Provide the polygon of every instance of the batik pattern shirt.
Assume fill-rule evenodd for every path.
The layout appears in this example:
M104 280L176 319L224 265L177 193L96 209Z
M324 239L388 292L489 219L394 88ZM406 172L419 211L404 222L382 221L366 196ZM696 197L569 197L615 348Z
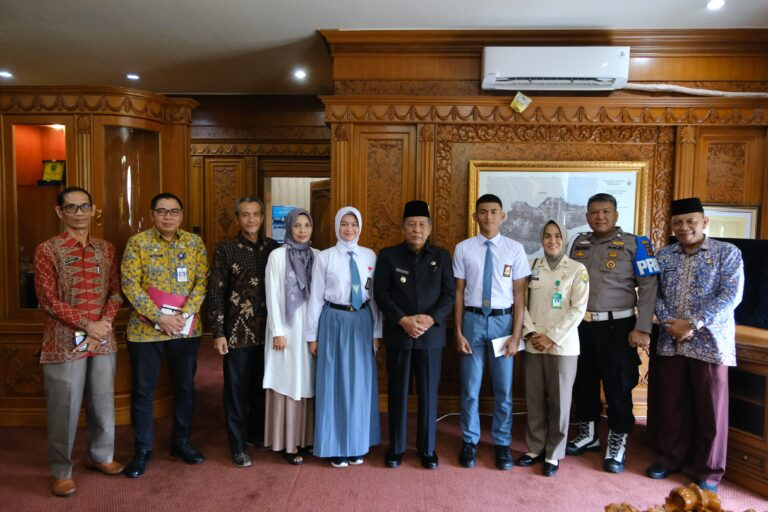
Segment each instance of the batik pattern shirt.
M239 233L235 238L221 242L214 253L208 296L209 314L213 338L226 337L229 348L238 348L251 345L263 345L266 327L267 311L265 285L265 272L270 253L279 246L275 240L261 236L256 243L252 242Z
M90 352L73 352L75 331L85 331L90 323L102 319L112 321L121 304L120 283L116 260L115 247L109 242L90 236L84 246L66 231L40 244L35 250L34 263L35 289L40 306L45 313L44 319L43 340L40 363L56 363L96 355L115 353L117 347L114 333L110 333L106 342Z
M658 260L661 271L656 306L656 314L663 326L665 321L672 319L686 319L696 327L692 339L678 343L663 329L659 340L657 354L664 356L681 355L706 362L730 366L736 366L734 310L741 301L744 281L743 263L740 251L732 244L707 238L695 252L687 256L678 242L659 251Z
M202 334L201 319L197 315L205 297L208 274L207 253L202 239L196 235L180 229L170 242L164 239L154 227L130 238L126 246L121 267L123 292L134 307L127 328L127 339L132 342L149 342L176 339L181 336L168 336L153 326L161 314L160 308L147 294L148 289L155 288L167 293L187 297L181 311L196 316L192 329L187 337L198 337ZM186 280L182 281L178 279L178 267L186 268Z

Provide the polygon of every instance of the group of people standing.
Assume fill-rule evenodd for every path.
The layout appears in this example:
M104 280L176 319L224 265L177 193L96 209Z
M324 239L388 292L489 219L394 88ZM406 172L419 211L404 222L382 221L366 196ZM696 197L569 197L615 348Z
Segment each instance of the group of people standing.
M416 446L423 468L439 467L436 445L437 397L448 316L453 308L455 342L460 355L462 467L475 468L480 437L479 394L484 368L487 363L494 397L491 431L497 469L543 464L543 475L554 476L564 456L599 450L600 384L605 391L609 431L603 467L614 474L623 471L627 436L634 425L631 393L638 380L638 347L648 347L655 309L663 330L655 358L668 381L673 373L677 393L666 393L660 410L674 435L660 434L661 461L648 469L648 477L661 478L687 467L702 487L715 488L724 470L727 423L727 366L735 364L733 311L740 299L743 275L738 249L703 235L707 220L697 198L672 202L672 227L679 241L662 250L657 261L649 239L621 231L614 197L599 193L588 200L586 219L592 231L578 236L568 254L568 231L555 218L541 228L543 257L528 262L522 245L500 233L505 214L501 200L490 193L477 199L473 216L479 234L458 244L453 253L429 243L432 226L428 203L412 200L405 205L401 226L404 242L375 252L358 244L364 219L352 206L340 209L335 217L336 245L321 252L311 247L312 215L299 207L288 214L284 246L264 235L264 204L256 197L239 198L234 211L240 234L217 245L210 268L203 239L182 229L183 203L175 194L161 193L150 201L154 227L129 239L119 271L114 246L89 234L93 206L89 192L73 186L60 193L56 210L67 230L37 247L35 255L36 292L46 316L42 353L48 403L48 441L53 494L66 497L75 493L71 458L79 410L85 391L89 434L86 468L135 478L143 475L152 457L154 393L162 360L167 357L174 397L171 454L189 464L202 463L205 456L190 443L197 355L202 333L199 311L206 297L215 351L223 356L225 419L232 462L239 467L251 466L248 443L281 452L289 464L302 464L309 451L338 467L361 464L370 447L380 443L376 354L384 340L388 378L389 444L384 465L396 469L405 455L409 380L414 373L418 404ZM133 307L126 334L131 362L131 419L134 435L134 457L125 467L113 460L115 341L112 322L121 302L121 290ZM513 356L523 348L527 407L526 452L514 462L511 451ZM579 425L578 436L567 441L572 396ZM694 440L688 433L692 416L700 427ZM697 397L690 411L681 407L689 393ZM688 448L695 446L695 456L688 462Z

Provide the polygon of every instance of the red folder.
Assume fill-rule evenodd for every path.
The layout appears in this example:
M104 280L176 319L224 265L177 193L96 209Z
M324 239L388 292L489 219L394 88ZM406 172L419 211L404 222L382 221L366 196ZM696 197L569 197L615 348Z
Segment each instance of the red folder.
M163 309L181 310L186 302L187 296L168 293L156 288L152 287L147 290L148 297L149 296L158 308ZM182 334L189 335L192 331L196 322L196 315L192 315L191 322L188 323L189 328ZM155 323L147 319L149 323Z

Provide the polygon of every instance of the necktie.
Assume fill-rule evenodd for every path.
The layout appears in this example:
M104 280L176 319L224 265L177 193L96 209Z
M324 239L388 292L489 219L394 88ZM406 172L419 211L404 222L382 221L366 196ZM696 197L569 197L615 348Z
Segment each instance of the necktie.
M351 283L351 292L350 301L352 306L358 311L362 305L362 294L360 276L357 266L354 259L354 252L350 251L348 253L350 258L349 263L350 263Z
M492 280L493 270L493 265L492 242L488 239L485 243L486 247L486 252L484 264L483 275L482 302L482 311L484 315L488 316L491 312Z

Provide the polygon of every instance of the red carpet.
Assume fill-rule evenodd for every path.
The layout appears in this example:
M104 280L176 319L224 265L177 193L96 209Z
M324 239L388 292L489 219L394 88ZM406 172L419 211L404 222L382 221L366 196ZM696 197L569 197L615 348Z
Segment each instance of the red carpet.
M627 469L620 476L602 472L600 455L593 453L565 459L555 479L540 476L541 466L500 471L494 469L492 444L488 436L489 418L483 418L483 440L480 446L478 467L470 470L459 467L456 457L461 444L457 416L451 416L439 422L438 449L441 466L437 471L422 470L415 452L409 452L400 469L388 469L382 464L386 445L374 448L361 466L338 469L310 456L303 467L288 466L279 454L251 448L254 466L242 469L231 466L222 416L220 359L207 345L202 347L197 381L198 405L192 441L208 458L201 466L188 466L169 456L170 417L157 421L154 457L145 476L134 481L121 476L109 477L83 470L85 431L80 430L74 457L79 463L73 474L79 489L74 497L63 499L50 495L44 428L0 428L3 448L0 452L0 508L4 511L56 511L60 510L95 511L183 512L202 511L422 511L601 511L610 502L627 502L642 510L661 503L672 488L689 483L683 475L675 475L664 481L654 481L642 475L651 458L650 450L639 441L639 431L630 436ZM721 499L726 510L768 511L768 501L725 480L721 486ZM116 458L125 464L133 453L131 427L118 428ZM516 457L524 449L523 432L524 416L515 416L513 449Z

